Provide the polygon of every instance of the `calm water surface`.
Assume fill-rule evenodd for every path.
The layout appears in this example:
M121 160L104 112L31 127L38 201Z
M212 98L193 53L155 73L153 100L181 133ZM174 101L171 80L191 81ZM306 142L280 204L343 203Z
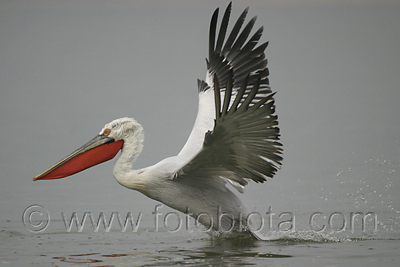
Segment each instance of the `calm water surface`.
M54 219L45 231L38 233L32 233L28 231L21 221L2 221L0 233L1 243L0 257L2 266L26 266L30 265L55 266L156 266L183 265L193 266L216 265L297 266L374 266L378 265L387 266L398 266L398 255L400 247L400 233L384 230L382 222L378 227L378 233L370 229L363 233L359 228L352 233L346 230L339 233L331 234L324 232L317 233L309 230L283 231L273 231L265 233L270 237L271 241L260 241L245 237L223 238L201 233L200 229L193 228L189 231L183 230L173 233L163 228L155 232L151 216L144 215L142 223L147 229L139 227L135 233L130 229L123 233L115 221L108 233L102 224L96 233L89 220L80 233L75 224L70 230L66 229L63 220ZM396 222L392 221L384 227L393 228ZM83 212L77 215L82 223ZM380 218L384 221L390 222L390 218ZM97 221L98 215L93 213Z

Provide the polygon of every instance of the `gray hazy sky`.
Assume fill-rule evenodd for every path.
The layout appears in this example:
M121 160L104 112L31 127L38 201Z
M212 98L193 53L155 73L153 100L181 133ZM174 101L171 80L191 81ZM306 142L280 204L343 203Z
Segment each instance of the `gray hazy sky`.
M131 209L138 203L151 203L139 193L122 188L112 177L112 161L71 177L55 181L32 182L32 177L40 173L96 135L103 125L116 118L128 116L137 119L145 128L145 149L134 167L144 167L179 152L189 135L197 110L197 78L205 78L209 20L215 8L225 9L229 1L0 1L0 109L1 141L0 182L1 218L19 218L27 205L38 203L52 209L73 209L84 204L87 210L105 207L116 210ZM261 186L251 185L243 197L251 208L274 205L282 209L301 209L306 206L334 208L344 203L355 206L360 205L356 196L362 194L370 200L364 208L385 208L387 203L398 203L400 163L400 3L396 1L234 1L231 22L249 5L249 17L258 16L256 27L265 26L262 41L271 41L266 53L269 60L270 80L273 91L277 91L276 102L284 148L283 167L274 178Z

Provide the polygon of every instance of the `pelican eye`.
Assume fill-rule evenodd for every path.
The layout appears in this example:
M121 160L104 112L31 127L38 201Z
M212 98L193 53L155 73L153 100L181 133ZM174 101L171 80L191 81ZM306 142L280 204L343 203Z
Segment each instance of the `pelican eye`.
M105 129L103 133L103 135L107 135L106 136L110 134L111 132L111 130L109 129Z

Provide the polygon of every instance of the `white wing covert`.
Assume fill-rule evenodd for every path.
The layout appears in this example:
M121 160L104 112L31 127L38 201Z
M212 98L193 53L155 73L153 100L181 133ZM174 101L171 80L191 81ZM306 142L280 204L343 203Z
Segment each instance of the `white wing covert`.
M228 179L238 190L248 184L248 178L257 182L264 182L267 177L273 177L281 163L281 145L279 141L279 131L277 117L275 113L273 94L269 86L267 62L264 51L268 43L263 44L254 49L262 34L262 27L246 42L257 17L252 18L240 33L240 31L248 11L247 8L239 17L225 43L224 42L231 10L231 4L229 4L224 14L216 42L216 32L218 16L218 8L214 13L210 24L209 57L207 61L207 76L206 81L198 81L199 93L199 110L193 130L187 142L177 157L186 158L187 163L176 173L175 179L207 178Z

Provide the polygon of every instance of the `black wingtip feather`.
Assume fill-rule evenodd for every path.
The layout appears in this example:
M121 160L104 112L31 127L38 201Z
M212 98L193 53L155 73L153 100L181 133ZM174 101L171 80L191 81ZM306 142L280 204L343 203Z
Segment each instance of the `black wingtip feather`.
M215 48L215 52L221 52L222 47L225 37L227 29L229 22L229 18L231 13L231 9L232 3L231 1L225 11L222 22L221 24L219 33L216 46Z
M209 38L209 58L211 58L214 50L215 41L215 37L217 24L219 9L218 7L214 12L212 17L210 25Z
M214 93L215 109L216 115L215 117L217 121L220 117L221 111L220 113L221 108L220 91L218 78L216 74L214 74Z

